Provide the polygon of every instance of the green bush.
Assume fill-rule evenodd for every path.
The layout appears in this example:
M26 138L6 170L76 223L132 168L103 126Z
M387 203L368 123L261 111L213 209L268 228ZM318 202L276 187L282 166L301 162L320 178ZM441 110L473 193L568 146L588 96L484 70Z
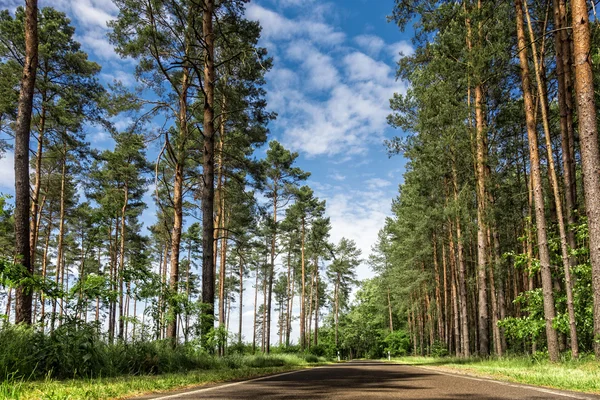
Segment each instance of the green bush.
M244 355L243 352L249 351L250 347L245 345L229 348L229 356L218 358L209 354L193 342L173 348L170 341L150 341L118 342L110 345L100 336L97 324L71 320L66 320L51 333L43 333L35 328L21 326L17 327L7 324L0 329L0 381L12 381L48 378L64 379L106 377L125 375L141 375L171 373L203 369L222 369L263 368L319 362L319 356L312 354L286 354L281 347L279 354L265 355Z
M43 340L43 336L31 329L23 326L16 327L11 325L7 325L2 329L0 329L0 361L0 382L12 378L26 378L36 376L43 367L39 368L38 352L40 341Z
M305 361L309 363L315 363L319 362L319 357L313 354L306 354L304 357Z
M410 350L410 344L411 346L410 338L407 332L401 330L397 330L387 335L384 341L386 345L385 352L390 352L391 356L404 356L408 354Z
M327 348L326 346L322 344L317 344L319 345L315 345L311 346L308 350L308 353L314 355L318 357L322 357L326 355L327 353Z

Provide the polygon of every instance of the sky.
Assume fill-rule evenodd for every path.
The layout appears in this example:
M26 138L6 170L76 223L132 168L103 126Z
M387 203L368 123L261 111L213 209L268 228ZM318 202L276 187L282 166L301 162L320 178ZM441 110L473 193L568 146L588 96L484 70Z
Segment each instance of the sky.
M273 69L266 74L268 108L279 115L270 125L270 139L278 140L286 147L299 153L298 166L312 174L307 183L320 199L326 200L327 214L332 220L331 240L336 243L343 237L355 240L366 260L386 217L390 215L391 200L397 195L406 161L399 156L388 157L382 140L400 134L387 126L386 118L389 113L389 100L395 92L405 93L406 85L395 78L396 63L402 55L412 55L411 34L402 32L393 24L386 21L393 8L394 0L254 0L247 5L246 18L260 21L263 29L260 45L267 48L274 60ZM68 14L76 28L76 38L92 59L102 65L101 80L107 84L119 79L126 86L134 86L133 61L120 59L106 38L108 30L106 23L117 15L117 10L110 0L40 0L40 7L52 6ZM13 193L13 158L9 152L0 162L0 193ZM112 144L107 133L93 127L88 131L88 139L95 148L109 148ZM145 198L150 204L143 217L147 227L152 224L154 211L149 193ZM359 280L373 275L365 261L357 270ZM0 8L13 8L25 2L13 0L0 0ZM129 121L116 120L117 127L126 127Z

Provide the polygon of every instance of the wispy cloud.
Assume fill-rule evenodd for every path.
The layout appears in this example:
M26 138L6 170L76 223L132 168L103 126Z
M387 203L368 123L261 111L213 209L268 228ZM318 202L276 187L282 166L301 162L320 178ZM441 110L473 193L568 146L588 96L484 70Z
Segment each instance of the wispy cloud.
M325 45L334 45L342 43L346 37L344 33L327 24L310 19L290 19L272 10L263 7L254 3L252 3L247 6L246 15L248 19L261 21L263 39L269 40L289 40L293 38L307 38L317 43Z
M14 155L12 151L8 151L0 157L0 191L14 191L14 183L15 185L14 176Z
M384 132L387 127L386 118L389 113L389 100L395 92L406 92L405 84L396 81L393 67L388 58L390 52L400 49L399 44L388 44L376 35L362 35L351 41L334 26L323 22L307 21L303 12L293 13L294 17L287 17L283 8L271 9L253 3L248 6L247 17L261 21L263 28L263 39L271 46L269 50L276 55L276 68L266 76L270 83L268 94L269 105L278 112L279 118L274 123L275 128L282 131L282 140L286 145L311 157L322 155L346 157L365 153L371 144L382 141ZM299 3L293 2L294 7L300 7ZM378 57L383 53L384 61Z

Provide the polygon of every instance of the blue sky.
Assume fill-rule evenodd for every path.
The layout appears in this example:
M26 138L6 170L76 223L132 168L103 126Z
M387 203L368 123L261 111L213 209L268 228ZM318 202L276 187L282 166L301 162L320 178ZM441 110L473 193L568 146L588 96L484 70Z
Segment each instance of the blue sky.
M336 242L345 237L355 240L366 259L379 231L390 212L391 203L402 180L405 162L401 157L388 158L382 141L399 133L386 126L386 117L389 113L389 99L394 92L405 92L406 85L395 80L395 66L402 53L411 54L410 34L400 32L396 26L385 21L392 9L394 0L256 0L248 4L247 17L261 22L263 29L261 43L274 58L274 68L266 75L269 109L278 113L278 119L270 124L271 136L299 154L298 165L312 174L308 182L319 197L327 201L327 213L332 223L331 239ZM124 85L133 87L136 83L131 71L135 65L132 60L122 60L114 51L107 39L106 23L117 15L117 10L110 0L40 0L40 6L52 6L68 14L76 28L76 38L91 58L102 65L101 79L105 84L119 79ZM14 193L13 157L9 152L0 161L0 193ZM108 134L96 127L88 127L88 140L94 148L111 148L113 144ZM244 296L244 335L252 330L252 290L247 290ZM145 198L149 206L142 217L147 227L154 222L154 212L151 188ZM357 271L360 280L374 275L364 262ZM3 6L12 9L24 2L15 0L1 0ZM123 118L114 121L118 128L123 129L131 122ZM155 156L158 143L151 143L148 152L151 159ZM294 339L299 329L295 320L292 330ZM273 342L277 329L273 326Z
M314 0L263 0L250 3L246 16L260 21L263 27L262 43L274 58L274 68L267 76L269 106L280 115L271 126L272 136L300 154L299 165L312 173L309 183L315 190L318 196L327 200L327 212L332 221L332 240L337 241L344 236L355 240L366 257L390 209L391 201L402 178L404 162L400 157L388 158L382 140L398 133L387 127L386 117L389 113L389 99L394 92L405 92L405 83L395 81L395 65L401 53L408 54L412 52L409 36L400 32L396 26L386 22L386 16L392 11L393 0L368 1L360 0L322 2ZM359 270L359 278L369 277L372 273L364 264Z
M268 107L280 116L270 125L271 138L300 153L299 166L313 174L308 183L321 199L327 200L327 212L332 222L332 240L337 241L344 236L355 240L366 257L390 209L390 204L402 179L404 161L401 157L387 158L382 139L398 134L387 126L386 117L389 113L389 99L394 92L405 92L405 84L395 80L395 65L401 53L412 53L409 34L400 32L394 24L385 21L392 9L394 0L256 0L248 4L247 17L261 22L263 29L261 43L274 58L274 68L267 74ZM102 65L101 80L108 84L116 79L129 86L136 84L132 72L134 64L131 60L123 60L116 54L106 38L106 23L117 15L117 10L110 0L40 0L40 6L52 6L67 13L76 27L76 38L91 58ZM0 192L12 193L12 155L8 154L0 162ZM106 148L112 145L108 133L91 126L87 138L95 148ZM143 215L147 224L152 222L154 210L151 206ZM364 265L359 268L359 278L371 276L369 268ZM12 9L23 2L15 0L3 0L7 7ZM117 126L124 128L130 121L116 120ZM149 155L156 151L150 147Z

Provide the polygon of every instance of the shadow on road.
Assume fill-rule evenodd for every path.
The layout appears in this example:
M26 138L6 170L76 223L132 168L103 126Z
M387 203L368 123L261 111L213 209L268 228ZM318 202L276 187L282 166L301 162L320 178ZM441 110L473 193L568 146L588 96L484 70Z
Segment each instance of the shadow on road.
M383 399L464 400L469 399L492 400L522 398L511 396L508 390L498 394L484 384L484 391L481 383L458 379L454 382L446 376L411 368L403 368L399 365L364 361L356 361L329 367L312 369L303 372L284 375L247 383L239 386L214 391L195 398L210 399L356 399L362 400ZM536 395L525 397L530 400L548 399L548 396ZM480 387L474 390L473 385Z

